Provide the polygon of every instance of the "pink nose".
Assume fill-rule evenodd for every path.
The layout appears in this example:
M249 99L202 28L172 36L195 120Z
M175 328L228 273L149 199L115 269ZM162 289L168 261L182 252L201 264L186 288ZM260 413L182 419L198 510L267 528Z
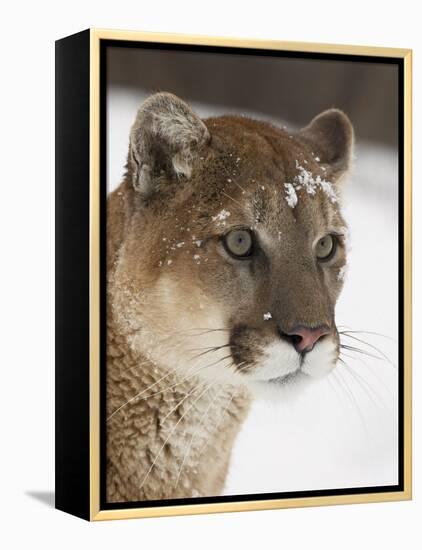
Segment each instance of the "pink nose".
M297 327L291 332L287 333L290 340L298 353L304 353L308 352L312 350L316 342L325 335L330 334L330 329L325 325L314 328L310 328L301 326Z

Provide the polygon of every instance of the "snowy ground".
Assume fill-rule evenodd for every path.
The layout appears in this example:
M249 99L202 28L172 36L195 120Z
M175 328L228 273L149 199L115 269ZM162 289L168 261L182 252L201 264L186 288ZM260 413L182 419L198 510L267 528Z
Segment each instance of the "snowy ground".
M256 401L236 443L225 490L225 494L237 494L397 484L397 368L397 302L398 298L397 259L397 193L398 171L396 151L358 142L353 175L344 190L345 214L351 230L351 248L345 286L337 308L337 323L350 329L380 333L388 338L371 334L354 334L381 349L392 362L359 355L357 359L345 358L350 368L339 365L334 375L314 385L296 400L287 405ZM108 90L108 173L109 191L117 186L121 180L127 149L129 130L137 109L143 98L141 94L114 87ZM216 110L200 104L193 104L200 116L236 112L233 108ZM348 338L347 344L362 346L360 342ZM370 354L379 355L373 348L363 346ZM267 119L258 113L243 113Z

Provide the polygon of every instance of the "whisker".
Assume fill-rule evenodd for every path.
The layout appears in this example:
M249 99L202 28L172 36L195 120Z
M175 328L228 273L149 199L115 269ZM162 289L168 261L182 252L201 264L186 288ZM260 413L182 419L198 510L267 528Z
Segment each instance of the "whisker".
M228 410L230 405L233 400L236 390L236 388L231 394L231 395L224 409L220 415L218 420L213 430L215 433L219 428L219 427L225 415ZM199 451L198 455L201 455L207 446L209 442L208 438L205 442Z
M393 394L390 389L381 377L375 372L371 365L364 361L361 357L357 356L347 355L343 352L341 352L341 354L355 361L358 361L368 369L368 370L377 381L378 383L382 385L388 394L392 399L393 395Z
M139 489L143 489L142 488L145 482L155 465L162 451L165 447L169 440L171 438L178 426L186 415L193 407L200 398L216 383L220 380L220 379L225 373L221 373L223 374L215 380L209 385L205 389L204 391L199 394L181 416L172 429L170 433L160 448L152 463L150 467L146 473L140 486Z
M330 372L326 379L330 386L334 392L341 407L342 408L344 417L350 421L345 413L345 408L344 399L341 398L341 396L338 391L336 384L339 386L341 391L344 391L338 380L332 376L334 372Z
M146 359L145 361L142 361L138 363L135 365L133 365L124 369L120 369L119 371L119 375L123 374L131 370L139 368L152 363L153 364L151 360Z
M344 330L342 331L338 331L340 335L341 334L347 335L348 334L365 334L377 336L381 337L396 343L397 341L396 339L384 334L372 331L368 331L350 330Z
M235 185L242 191L242 194L246 194L246 190L237 182L235 178L232 179L232 180Z
M131 398L126 402L115 410L106 420L107 423L115 414L116 414L127 405L129 404L144 394L159 383L160 382L172 374L173 374L173 371L171 371L162 376L161 378L152 384L147 388L143 390L139 393L133 397ZM161 392L156 392L159 393Z
M146 473L139 488L141 490L145 482L155 465L162 451L177 428L180 423L186 415L191 409L196 401L198 401L203 394L201 393L186 410L181 416L172 429L170 433L160 448L153 461ZM206 391L210 388L207 387L205 391Z
M209 366L208 364L209 368L210 366L214 366L221 362L222 361L226 360L224 359L229 359L231 358L231 354L230 354L228 355L227 355L221 358L213 363L212 362Z
M191 331L198 331L196 330L203 331L211 332L216 331L228 331L231 329L225 328L219 328L201 327L198 327L189 329L187 330Z
M395 368L397 368L397 366L390 360L388 356L375 346L355 336L350 335L349 333L345 333L344 336L345 336L360 342L364 344L378 352L389 364Z
M171 372L167 373L162 377L147 388L146 388L131 398L126 402L120 406L107 417L106 422L107 422L120 411L135 400L140 398L142 396L148 391L154 387L163 380L175 372L174 368ZM166 392L192 377L195 376L195 373L191 376L186 377L180 381L166 388L146 397L149 398L162 393ZM230 355L222 358L214 363L205 367L201 367L200 370L203 368L207 368L216 364L225 359L231 357ZM206 332L225 331L229 329L217 328L212 329L206 329ZM197 357L192 358L192 361L201 355L200 353ZM196 329L191 330L204 330L201 328ZM228 345L224 345L226 346L221 347L228 347ZM147 362L141 363L146 364Z
M217 350L223 347L227 347L230 345L228 344L223 344L225 345L213 346L206 346L198 348L191 348L186 351L192 352L196 351L209 350Z
M209 353L219 351L219 350L227 347L231 347L231 345L230 344L226 344L224 345L207 348L204 349L206 350L190 358L189 361L195 360L196 359ZM193 351L195 350L191 350L189 351Z
M202 381L196 385L185 395L183 397L166 415L161 421L160 424L162 425L165 423L166 419L170 417L183 403L191 395L197 391L200 387L205 385L208 381Z
M164 393L188 380L194 378L202 370L212 366L218 362L200 367L192 374L185 377L181 380L171 385L164 389L149 395L141 397L150 389L161 381L168 376L175 373L175 371L170 372L161 378L159 380L130 399L113 412L107 419L106 422L107 422L116 414L127 405L133 402L135 399L142 398L142 400L148 399L160 394Z
M237 185L242 192L242 194L246 194L246 192L244 188L237 182L235 177L231 174L230 173L226 167L224 165L223 169L230 180Z
M355 408L361 423L364 429L366 434L369 435L369 431L364 418L359 407L359 405L345 378L340 375L340 371L332 372L333 376L337 374L340 381L345 389L350 401Z
M204 422L206 416L211 407L221 393L223 388L221 388L212 399L211 399L196 428L192 435L180 466L174 487L175 490L177 488L183 467L190 453L193 442Z
M223 388L221 388L217 395L212 399L205 412L202 416L200 422L197 427L190 440L187 451L184 456L182 463L179 470L175 486L173 487L176 489L179 482L180 476L185 462L190 453L194 439L197 435L201 426L202 426L206 415L212 405L220 394ZM236 389L232 393L229 400L220 416L216 426L214 427L214 431L217 430L234 396ZM237 366L238 373L249 366L247 365L242 367L245 363L244 361ZM209 440L206 440L204 445L200 448L199 454L201 454L203 450L206 446ZM233 361L228 367L230 367L234 365Z
M343 365L347 370L347 371L352 377L366 395L371 402L375 407L379 407L380 403L384 409L390 410L388 408L375 390L370 386L366 380L365 380L352 369L349 365L342 361ZM373 395L379 402L379 403L375 401Z
M242 204L238 201L232 197L224 191L221 191L223 195L224 195L230 199L235 203L241 207L242 208L243 208Z
M195 330L199 330L203 331L199 333L194 335L194 337L200 336L213 332L229 332L229 329L222 329L224 328L216 329L208 329L202 328L204 329L191 329L192 331Z
M340 348L355 352L378 360L382 362L383 358L366 351L366 350L361 349L354 346L344 345L346 344L340 344Z
M397 423L397 420L395 419L395 415L392 409L379 392L375 390L374 386L369 383L368 379L365 378L349 365L345 365L349 373L355 380L366 394L372 403L378 407L381 406L384 410L388 412L390 416L394 418L394 422ZM375 377L377 381L383 385L387 392L390 397L392 397L392 394L389 389L386 385L379 377ZM360 358L356 358L352 356L347 356L352 359L362 361L364 365L368 367L369 372L374 374L367 364L363 362ZM373 395L377 402L375 403L372 397Z

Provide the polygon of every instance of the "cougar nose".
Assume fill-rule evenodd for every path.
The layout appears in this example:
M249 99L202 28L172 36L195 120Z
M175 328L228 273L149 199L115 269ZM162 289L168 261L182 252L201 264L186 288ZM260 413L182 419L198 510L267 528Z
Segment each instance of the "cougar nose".
M281 333L284 338L290 341L298 353L305 353L311 351L317 341L325 335L330 334L330 329L326 324L315 328L311 328L302 326L295 327L291 332L285 333Z

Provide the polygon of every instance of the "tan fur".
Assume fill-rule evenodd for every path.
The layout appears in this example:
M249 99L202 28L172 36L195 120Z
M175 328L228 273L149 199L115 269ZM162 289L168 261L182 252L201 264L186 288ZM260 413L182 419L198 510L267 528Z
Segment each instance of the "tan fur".
M346 254L343 240L334 260L324 267L316 263L312 252L315 241L331 231L345 230L338 202L334 204L327 193L319 191L313 196L299 190L297 207L287 205L285 183L295 181L299 163L321 178L330 178L334 186L348 168L354 132L346 116L337 111L328 111L295 137L268 124L238 117L221 117L202 121L180 100L169 94L156 94L143 105L133 128L125 181L109 196L107 216L108 251L107 400L107 501L112 502L152 500L219 495L223 489L233 443L248 410L252 393L258 388L284 389L285 384L274 384L272 380L293 373L295 381L323 374L337 361L338 339L334 317L335 303L342 286L339 274L345 263ZM332 331L317 351L307 354L298 373L298 356L280 336L298 324L313 327L325 324ZM222 235L235 226L248 226L260 239L256 258L247 265L228 256L221 243Z
M195 387L191 381L175 386L173 392L163 392L144 400L139 400L111 419L108 424L109 436L107 474L107 501L115 502L195 496L211 496L220 494L224 484L230 454L235 436L247 410L247 399L238 389L230 403L233 388L218 385L197 400L193 409L187 410L203 391L203 386L190 399L186 399L175 413L162 422L166 415ZM128 349L125 339L114 334L110 326L108 344L108 380L107 409L109 414L129 398L144 390L162 377L165 373L147 361L133 355ZM154 394L176 383L180 378L172 376L155 385L150 394ZM185 460L178 483L175 488L184 455L193 437L189 457ZM164 444L163 450L144 484L145 474ZM177 426L175 436L165 442L186 410L188 415ZM220 418L228 404L230 408L219 424ZM206 409L209 414L203 418Z

